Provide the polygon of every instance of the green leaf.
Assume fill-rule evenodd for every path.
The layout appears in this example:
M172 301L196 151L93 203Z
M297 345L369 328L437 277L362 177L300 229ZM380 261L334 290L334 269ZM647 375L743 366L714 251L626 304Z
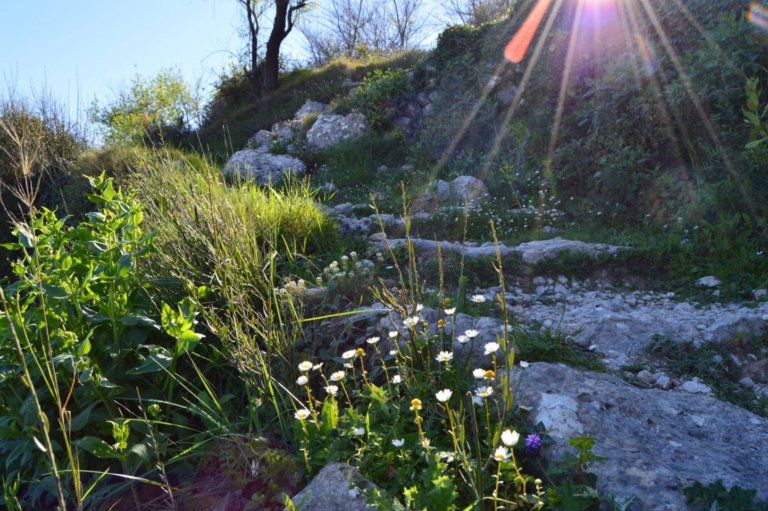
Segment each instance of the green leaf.
M43 284L43 290L48 297L54 299L60 300L67 299L70 295L65 288L61 287L62 286Z
M180 355L185 352L194 350L194 349L197 344L204 336L203 334L196 333L190 330L186 330L177 337L176 350L176 356Z
M71 431L78 431L84 428L90 421L91 415L94 408L96 404L91 404L77 415L72 418L71 425Z
M150 353L142 364L128 371L128 374L134 375L151 373L161 371L168 368L172 364L172 359L169 353L163 348L155 346L151 348Z
M24 226L18 226L16 230L20 245L25 248L33 248L35 244L36 239L34 235L29 232Z
M126 326L141 326L155 329L160 331L160 327L156 321L149 317L136 314L129 314L119 318L118 322Z
M106 442L96 437L91 436L87 436L72 442L77 447L86 451L99 458L106 459L119 459L118 453Z
M89 339L85 338L78 346L77 351L78 356L84 356L91 352L91 344Z
M132 265L133 255L130 253L121 256L118 261L117 266L118 269L117 274L119 276L124 276L128 275Z

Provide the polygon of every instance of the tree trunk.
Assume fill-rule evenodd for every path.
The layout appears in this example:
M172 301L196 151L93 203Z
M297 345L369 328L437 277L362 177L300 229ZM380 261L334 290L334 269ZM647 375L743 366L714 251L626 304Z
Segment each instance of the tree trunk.
M268 93L276 90L278 85L279 63L279 55L281 43L287 35L286 27L288 12L289 0L276 0L275 5L276 13L275 11L274 24L266 46L266 54L263 63L263 92Z

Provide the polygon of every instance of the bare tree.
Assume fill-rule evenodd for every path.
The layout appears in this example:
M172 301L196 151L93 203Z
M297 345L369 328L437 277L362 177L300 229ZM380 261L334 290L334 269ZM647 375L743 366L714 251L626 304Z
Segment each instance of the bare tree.
M251 73L253 82L259 85L263 94L276 90L278 83L281 44L291 32L301 12L308 7L310 0L236 0L244 7L249 39ZM260 49L259 41L262 17L269 11L273 13L272 26L266 45L264 60L259 60Z
M475 26L494 21L510 12L517 4L519 0L450 0L446 7L447 13L451 20Z
M389 7L391 23L395 38L394 44L396 48L401 50L418 46L422 41L422 34L426 25L427 18L421 15L424 5L424 0L390 0Z
M420 15L426 0L327 0L321 4L316 22L311 25L306 24L301 28L307 40L310 59L313 64L321 64L337 56L359 57L368 52L382 52L392 50L401 50L415 47L422 42L427 19Z

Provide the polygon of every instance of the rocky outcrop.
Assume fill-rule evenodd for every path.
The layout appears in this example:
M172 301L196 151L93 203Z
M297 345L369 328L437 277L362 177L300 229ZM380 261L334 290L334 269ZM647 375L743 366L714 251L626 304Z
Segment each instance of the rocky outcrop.
M489 193L488 189L482 180L471 176L460 176L449 182L442 180L431 181L422 195L416 202L413 209L418 212L431 212L439 207L449 205L467 205L472 206L477 204L487 197Z
M330 106L326 104L314 101L309 100L294 114L294 119L301 120L308 116L318 114L316 115L325 114L330 112Z
M300 160L291 156L270 154L263 149L244 149L233 154L222 171L226 177L253 180L262 185L267 185L278 182L290 174L299 176L304 174L306 170L305 164Z
M363 491L374 485L362 477L356 469L341 463L334 463L323 468L303 491L292 498L293 503L298 511L372 511L376 508L367 504Z
M308 147L315 150L319 150L326 149L346 140L358 137L367 129L367 122L364 116L359 113L354 112L345 116L330 114L321 114L306 134Z
M476 243L469 242L463 243L445 241L440 242L415 238L410 240L415 250L421 255L432 256L437 254L439 244L444 253L463 253L467 258L495 257L498 252L503 257L513 254L519 255L524 264L531 265L556 258L562 254L568 253L593 257L604 255L617 255L624 247L602 244L587 243L579 241L568 240L557 237L552 239L536 241L521 244L513 247L489 242L478 246ZM370 237L371 243L378 248L386 248L386 242L380 234L375 234ZM407 244L405 239L389 239L388 243L394 247Z
M707 484L721 478L728 487L736 485L757 490L759 499L768 499L768 448L768 420L709 396L634 387L614 376L587 372L556 364L534 363L525 370L517 399L518 404L532 407L531 416L535 423L542 422L557 443L550 454L556 458L564 453L570 437L585 434L596 439L595 453L606 460L590 465L590 470L596 473L600 492L624 499L635 497L634 510L687 510L682 489L696 481Z

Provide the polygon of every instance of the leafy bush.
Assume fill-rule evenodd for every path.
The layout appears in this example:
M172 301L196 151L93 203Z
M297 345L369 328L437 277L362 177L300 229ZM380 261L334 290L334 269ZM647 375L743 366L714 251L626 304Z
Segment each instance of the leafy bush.
M405 94L407 83L405 69L394 69L388 70L377 69L365 76L352 101L355 107L367 117L374 127L383 127L387 126L396 108L398 98Z
M30 223L16 226L17 243L5 247L19 252L19 259L12 264L16 280L1 291L2 307L0 325L0 451L5 462L3 483L9 508L15 501L26 507L47 508L72 502L79 508L98 489L102 497L125 490L125 484L100 485L109 471L132 479L151 472L152 460L169 446L157 442L167 434L156 431L164 424L189 425L189 414L171 404L181 363L203 336L194 332L196 311L191 303L183 300L177 307L156 304L142 267L153 247L153 237L142 230L143 210L133 195L122 193L103 175L91 181L96 192L89 197L100 207L76 227L69 227L49 210L31 214ZM9 488L22 493L19 497L8 496Z
M91 119L101 125L106 141L121 143L140 143L146 140L153 142L162 142L168 134L178 134L189 130L199 122L200 108L200 100L184 81L178 71L164 70L148 80L138 75L133 79L128 90L122 90L112 104L101 106L95 101L91 108Z

